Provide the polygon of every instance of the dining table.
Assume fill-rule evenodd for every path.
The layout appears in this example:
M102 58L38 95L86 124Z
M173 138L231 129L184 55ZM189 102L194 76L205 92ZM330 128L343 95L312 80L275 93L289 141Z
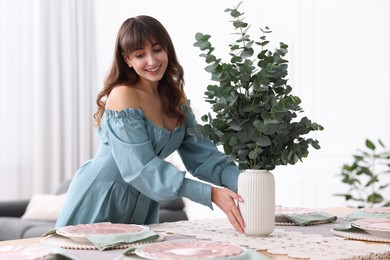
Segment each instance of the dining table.
M151 230L159 235L160 240L151 242L156 245L161 242L178 241L213 241L237 246L255 251L261 258L250 258L254 259L382 259L390 259L390 238L383 238L360 233L348 233L335 230L335 225L342 226L350 222L344 218L358 209L345 207L331 207L315 209L335 217L330 221L319 222L306 225L299 225L292 223L276 223L273 231L270 235L262 237L258 236L251 236L237 233L226 218L197 219L146 225ZM33 254L25 254L26 258L14 258L18 259L68 259L81 260L86 259L111 260L144 259L137 255L124 253L130 246L102 250L72 243L62 243L49 236L42 236L33 238L4 241L0 241L0 259L12 259L10 258L2 258L2 254L9 253L13 249L33 248L37 250L43 246L59 249L42 258L33 258ZM136 247L137 245L130 245Z

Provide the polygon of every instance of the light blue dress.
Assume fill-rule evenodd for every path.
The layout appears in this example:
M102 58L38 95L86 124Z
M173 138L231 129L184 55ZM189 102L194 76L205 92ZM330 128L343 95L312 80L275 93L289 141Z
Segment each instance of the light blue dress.
M102 117L101 126L96 130L101 142L99 149L94 158L83 164L76 173L69 188L64 204L55 227L70 225L103 222L141 224L158 223L159 203L179 197L184 197L212 208L211 197L211 184L227 187L233 191L237 191L237 180L239 172L235 164L227 161L227 156L219 151L211 141L201 136L195 138L187 133L187 129L195 126L196 122L192 109L184 105L182 109L187 113L185 124L176 128L171 132L156 125L145 117L143 110L130 108L118 112L107 109ZM185 172L179 170L164 159L177 150L188 172L207 183L185 177Z

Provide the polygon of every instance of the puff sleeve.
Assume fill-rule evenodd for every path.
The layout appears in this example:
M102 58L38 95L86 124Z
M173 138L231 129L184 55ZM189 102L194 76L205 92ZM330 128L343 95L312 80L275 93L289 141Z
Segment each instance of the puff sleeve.
M108 142L114 159L124 180L146 196L156 201L161 202L169 200L179 196L186 197L194 201L202 204L211 207L211 186L201 182L185 178L185 172L179 170L170 163L162 159L156 155L146 129L142 110L132 109L126 109L119 112L111 111L106 111L108 115L105 120L106 136Z
M216 185L226 187L236 192L237 192L237 183L239 171L236 165L232 162L228 162L228 158L227 155L219 151L215 145L208 139L200 135L195 137L190 135L186 132L184 139L178 151L179 155L180 155L184 164L189 172L194 176L200 179ZM197 123L194 114L190 108L187 113L187 117L185 125L186 130L194 127Z

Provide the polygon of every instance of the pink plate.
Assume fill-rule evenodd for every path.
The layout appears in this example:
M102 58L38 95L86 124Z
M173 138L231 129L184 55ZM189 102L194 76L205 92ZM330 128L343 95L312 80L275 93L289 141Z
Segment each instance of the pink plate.
M58 229L56 231L57 234L67 237L77 242L88 243L89 241L87 238L88 235L111 235L127 233L132 233L139 232L146 229L150 229L148 227L139 225L131 224L123 224L101 223L96 223L94 224L83 224L66 226Z
M352 226L362 229L368 233L375 236L387 238L390 238L390 218L368 218L366 219L362 219L356 220L351 223Z
M318 212L318 210L308 208L294 207L275 207L275 215L277 216L289 214L294 214L298 215L307 214L314 214Z
M363 211L369 212L371 213L375 213L390 214L390 207L375 207L371 208L364 208Z
M182 240L176 241L168 241L149 245L142 247L140 247L135 250L135 254L141 257L149 259L160 260L173 260L196 259L211 259L215 258L233 256L241 254L244 251L241 247L222 242L210 241Z

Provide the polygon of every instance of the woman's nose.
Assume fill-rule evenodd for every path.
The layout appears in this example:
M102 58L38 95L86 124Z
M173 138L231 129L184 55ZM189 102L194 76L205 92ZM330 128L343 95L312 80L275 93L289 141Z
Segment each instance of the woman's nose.
M155 64L153 63L157 60L156 59L153 54L150 54L147 56L147 60L148 64Z

